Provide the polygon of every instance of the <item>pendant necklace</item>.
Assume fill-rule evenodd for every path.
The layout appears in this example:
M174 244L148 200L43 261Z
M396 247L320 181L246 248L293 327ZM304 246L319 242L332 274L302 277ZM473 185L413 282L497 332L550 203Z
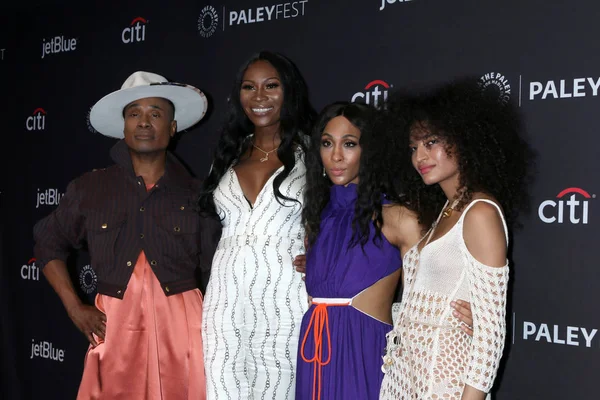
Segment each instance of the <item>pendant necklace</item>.
M269 154L275 151L280 147L278 146L270 151L266 151L257 146L253 143L252 142L253 147L260 151L264 153L265 155L264 157L260 158L260 162L266 162L269 158Z
M443 209L442 214L442 218L447 218L451 216L455 208L458 204L462 197L462 196L453 201L453 202L451 205Z

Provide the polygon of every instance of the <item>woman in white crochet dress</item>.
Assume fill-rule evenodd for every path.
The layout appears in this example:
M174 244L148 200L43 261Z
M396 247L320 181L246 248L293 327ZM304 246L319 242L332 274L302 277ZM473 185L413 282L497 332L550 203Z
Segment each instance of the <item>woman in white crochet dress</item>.
M409 98L391 98L383 119L382 137L378 148L369 149L373 159L389 177L389 193L403 193L415 206L420 222L429 229L415 246L404 255L403 296L394 328L389 334L383 368L385 375L379 399L438 399L483 400L492 388L503 353L506 329L505 319L509 268L507 257L508 237L507 224L515 221L517 211L526 205L528 164L532 159L532 153L520 133L519 117L514 107L482 89L475 80L465 79L441 86L430 93ZM458 320L452 317L451 301L464 298L471 302L474 331L472 338L462 329Z

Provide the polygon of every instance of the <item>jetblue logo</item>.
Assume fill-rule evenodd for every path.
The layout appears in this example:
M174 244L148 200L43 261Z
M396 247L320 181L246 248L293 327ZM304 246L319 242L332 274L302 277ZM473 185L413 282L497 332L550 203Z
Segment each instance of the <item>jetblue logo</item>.
M32 339L30 359L37 358L47 359L60 362L64 362L65 351L54 347L53 343L45 341L40 341L36 343L34 339Z

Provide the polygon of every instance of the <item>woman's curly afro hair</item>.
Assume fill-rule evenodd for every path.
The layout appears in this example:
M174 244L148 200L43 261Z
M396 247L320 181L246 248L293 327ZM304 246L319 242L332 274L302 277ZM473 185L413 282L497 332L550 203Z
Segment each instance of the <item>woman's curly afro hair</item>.
M434 136L444 144L449 156L457 160L462 198L458 208L463 206L471 199L473 192L482 192L495 198L503 207L508 223L515 223L519 212L528 210L532 168L535 155L524 137L521 116L513 103L502 100L496 93L482 89L478 79L469 77L455 80L436 87L429 91L412 94L396 92L389 97L379 115L374 128L377 133L370 137L375 140L363 154L363 161L371 166L368 171L371 176L361 176L361 181L376 179L383 182L382 191L389 197L406 204L418 214L420 221L426 229L431 225L447 199L438 184L426 186L412 164L409 144L411 139L421 140L426 136Z

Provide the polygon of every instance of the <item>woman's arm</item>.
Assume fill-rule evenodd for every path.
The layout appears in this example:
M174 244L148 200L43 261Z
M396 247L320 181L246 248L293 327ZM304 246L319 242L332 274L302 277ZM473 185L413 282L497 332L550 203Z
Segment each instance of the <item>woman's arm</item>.
M402 206L389 204L382 207L382 215L383 219L382 234L389 242L400 250L402 257L419 241L422 235L422 227L418 221L417 215L413 212Z
M493 385L504 347L506 328L505 313L508 277L507 246L504 225L498 210L494 205L483 202L476 202L464 217L463 236L465 241L468 264L469 287L473 314L474 329L465 381L466 386L461 400L483 400Z
M461 400L484 400L486 396L486 393L466 384L463 393L461 397Z

